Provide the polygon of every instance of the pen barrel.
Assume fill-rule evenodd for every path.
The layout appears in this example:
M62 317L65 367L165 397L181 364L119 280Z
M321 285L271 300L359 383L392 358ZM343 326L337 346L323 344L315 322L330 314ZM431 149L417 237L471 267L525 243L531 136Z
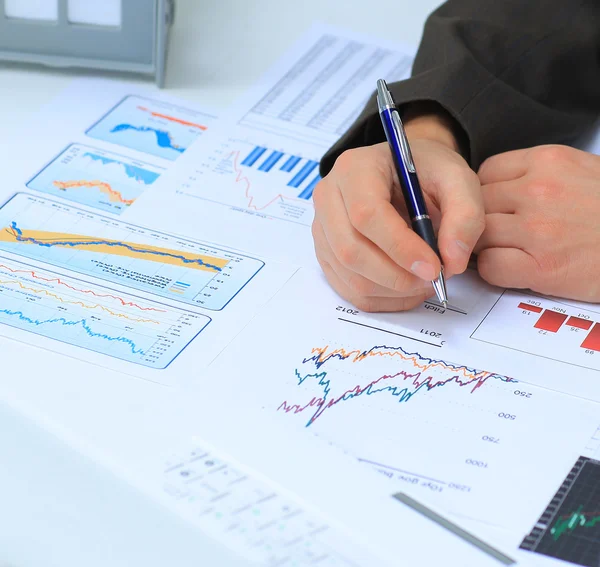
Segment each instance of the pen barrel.
M398 138L395 134L392 118L392 113L397 111L387 109L381 112L382 123L392 154L409 217L412 219L428 215L426 204L422 193L416 173L408 171L407 165L402 157L402 151Z

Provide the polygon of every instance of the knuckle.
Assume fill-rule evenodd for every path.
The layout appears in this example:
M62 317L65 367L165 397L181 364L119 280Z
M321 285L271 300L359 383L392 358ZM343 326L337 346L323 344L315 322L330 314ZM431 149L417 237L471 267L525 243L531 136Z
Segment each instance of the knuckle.
M347 244L339 247L336 251L336 256L342 265L347 268L351 268L355 267L358 263L359 259L359 252L358 247L353 244Z
M359 148L353 148L345 151L338 156L336 160L334 165L334 169L341 174L344 175L351 171L355 168L358 158L361 152Z
M485 228L486 224L485 219L485 214L483 208L479 207L475 204L464 205L462 212L462 220L463 226L465 226L472 231L481 234Z
M375 216L375 211L373 206L365 202L358 202L351 205L348 210L348 215L352 225L360 231L365 230L370 225L372 220Z
M571 148L561 145L550 144L548 145L540 146L533 149L530 156L537 162L542 162L546 164L564 161L570 159L571 155Z
M541 204L557 199L561 192L558 184L554 181L550 179L537 179L527 184L525 191L528 198L536 203Z

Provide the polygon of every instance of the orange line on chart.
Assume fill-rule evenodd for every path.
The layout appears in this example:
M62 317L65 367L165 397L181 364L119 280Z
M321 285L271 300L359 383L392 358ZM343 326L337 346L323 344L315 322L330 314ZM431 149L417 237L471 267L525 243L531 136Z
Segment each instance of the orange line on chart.
M433 360L429 363L423 363L418 355L407 355L401 351L364 351L357 349L348 351L342 348L335 349L328 352L329 345L322 347L316 347L311 350L313 354L318 353L317 362L323 362L331 358L338 356L344 359L349 359L353 363L359 362L371 357L397 357L412 364L416 368L423 371L427 371L433 368L438 367L455 371L472 380L479 376L484 377L493 373L485 371L480 371L476 373L463 366L456 366L440 361Z
M207 126L198 124L175 117L152 111L145 107L141 106L137 106L138 109L142 111L147 112L153 117L160 118L173 122L186 126L190 126L199 129L203 131L207 130Z
M164 313L167 311L166 310L149 307L143 307L134 303L125 301L120 297L108 294L99 294L91 290L84 290L73 287L58 278L45 278L36 274L33 270L23 270L13 269L5 265L0 264L0 268L7 270L12 273L19 273L26 274L36 279L49 283L56 283L74 291L81 293L90 294L96 297L103 298L108 298L116 300L126 307L134 307L143 311L152 311Z
M278 194L263 206L259 207L253 204L254 198L250 193L251 183L248 177L243 174L243 170L239 167L238 160L240 156L240 151L232 151L228 158L233 157L233 167L236 174L235 183L246 183L245 196L248 200L248 204L247 207L259 211L267 208L278 200L286 200L306 203L306 200L292 197L289 197L282 194Z
M53 185L60 189L65 191L72 188L92 188L97 187L100 191L108 196L110 202L115 202L122 203L128 206L132 204L136 199L125 199L120 192L112 188L110 184L98 180L90 181L85 180L69 181L53 181Z
M87 305L80 301L72 301L66 300L55 294L43 289L39 290L24 286L21 282L14 280L4 281L0 280L0 284L17 284L21 289L38 294L44 294L49 297L51 297L63 303L78 305L87 309L93 309L97 308L107 312L116 317L123 318L140 323L147 323L160 324L159 321L148 319L133 318L125 314L117 313L99 304L93 305Z

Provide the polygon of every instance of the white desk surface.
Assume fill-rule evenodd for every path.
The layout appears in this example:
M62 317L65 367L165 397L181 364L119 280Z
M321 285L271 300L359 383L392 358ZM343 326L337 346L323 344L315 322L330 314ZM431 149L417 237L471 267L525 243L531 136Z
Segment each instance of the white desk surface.
M189 527L176 519L163 517L161 511L144 501L121 483L86 462L8 409L0 407L0 451L3 457L0 469L0 567L66 567L122 565L151 567L162 565L239 565L238 561L211 558L209 553L202 555L202 544L190 544ZM297 2L266 0L176 0L176 17L171 37L166 84L167 93L219 110L224 109L239 96L316 20L417 46L426 16L442 2L438 0L381 0L377 2L360 0L304 0ZM97 72L53 69L0 62L0 145L9 143L11 131L16 131L51 97L59 93L75 76L110 76L156 88L152 79ZM77 483L61 482L61 471L77 472Z

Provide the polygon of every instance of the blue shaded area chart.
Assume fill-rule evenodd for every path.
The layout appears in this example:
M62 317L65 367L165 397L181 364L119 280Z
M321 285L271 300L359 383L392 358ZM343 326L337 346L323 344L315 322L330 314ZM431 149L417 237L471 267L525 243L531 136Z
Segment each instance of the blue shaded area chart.
M0 209L0 250L81 274L94 277L176 301L213 310L223 309L257 273L265 265L262 261L125 223L42 198L24 194L18 194Z
M190 110L168 103L151 100L135 95L130 95L124 99L86 132L87 136L130 148L171 161L176 159L207 129L209 124L215 118L207 114Z
M164 170L152 165L127 158L116 154L74 143L35 176L26 186L32 189L115 214L121 214L130 207L141 194L156 181Z
M155 369L165 369L210 322L210 317L174 307L145 300L24 264L0 257L0 323L77 347Z

